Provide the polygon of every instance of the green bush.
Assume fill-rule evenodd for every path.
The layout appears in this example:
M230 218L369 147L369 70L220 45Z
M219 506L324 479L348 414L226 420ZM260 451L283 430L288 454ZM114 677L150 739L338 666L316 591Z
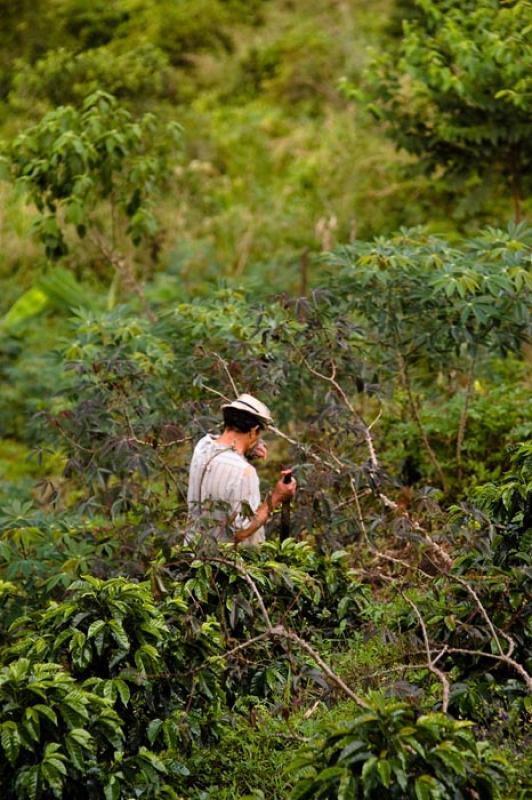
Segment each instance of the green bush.
M120 751L123 745L124 733L122 721L113 709L110 699L98 696L77 681L57 663L33 663L24 657L4 667L0 673L0 740L4 755L0 762L0 787L6 800L73 797L81 784L87 786L86 798L97 797L102 788L106 767L113 760L113 751Z
M418 716L408 704L373 698L371 710L354 716L350 721L324 727L322 736L309 747L308 752L294 762L290 769L300 777L291 795L292 800L310 800L314 798L332 800L396 798L400 800L463 800L474 795L489 800L503 800L510 778L510 767L504 757L496 754L486 742L477 742L470 721L456 721L446 715L434 713Z

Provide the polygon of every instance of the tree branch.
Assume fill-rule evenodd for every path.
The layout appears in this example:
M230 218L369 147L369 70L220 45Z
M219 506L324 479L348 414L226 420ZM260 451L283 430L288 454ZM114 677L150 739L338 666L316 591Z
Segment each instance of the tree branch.
M358 422L362 429L363 436L367 447L371 466L376 472L379 468L379 464L369 426L366 423L362 416L355 409L344 390L336 379L336 365L333 361L331 376L327 376L313 368L304 356L303 361L308 370L317 377L331 384L339 395L350 412Z
M432 658L430 645L425 624L421 614L416 604L412 601L402 592L400 593L405 600L413 609L418 619L422 632L425 648L428 669L440 680L443 689L442 706L442 712L447 714L449 702L450 685L446 675L440 669L436 667L436 663L448 649L445 645L436 658Z

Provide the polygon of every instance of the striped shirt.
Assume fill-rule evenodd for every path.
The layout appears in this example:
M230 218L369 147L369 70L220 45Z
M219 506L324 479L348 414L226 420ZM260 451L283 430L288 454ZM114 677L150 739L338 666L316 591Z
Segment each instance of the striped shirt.
M220 541L233 541L234 532L243 528L250 524L251 518L261 503L259 481L256 470L244 457L231 447L218 444L216 438L207 433L196 445L191 462L187 498L189 514L189 520L184 542L189 544L208 529L210 535ZM241 543L247 546L258 545L265 540L264 528L262 527Z

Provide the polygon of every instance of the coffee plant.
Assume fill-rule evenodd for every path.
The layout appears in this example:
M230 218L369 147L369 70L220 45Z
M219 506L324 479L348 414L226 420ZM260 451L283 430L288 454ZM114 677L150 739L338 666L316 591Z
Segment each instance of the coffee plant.
M506 761L484 743L477 743L470 722L458 721L438 713L416 716L412 708L404 703L386 701L378 697L373 700L371 711L353 716L351 720L326 728L305 754L290 766L300 777L291 795L292 800L304 800L308 798L325 798L332 800L363 798L370 800L383 797L419 800L461 800L473 796L494 800L503 798L509 782L510 768Z

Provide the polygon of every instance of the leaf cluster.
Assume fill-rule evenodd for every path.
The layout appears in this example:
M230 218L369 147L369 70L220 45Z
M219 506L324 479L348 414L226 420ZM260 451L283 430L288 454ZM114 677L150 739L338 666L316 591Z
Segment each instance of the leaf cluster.
M290 797L294 800L309 798L326 798L340 800L386 797L417 800L438 800L464 799L475 793L491 800L504 797L510 772L508 762L483 743L477 743L469 722L458 721L441 714L433 713L416 717L411 707L396 701L384 701L378 697L373 700L371 712L355 715L350 721L325 727L322 736L309 747L308 753L295 761L291 767L300 777Z

